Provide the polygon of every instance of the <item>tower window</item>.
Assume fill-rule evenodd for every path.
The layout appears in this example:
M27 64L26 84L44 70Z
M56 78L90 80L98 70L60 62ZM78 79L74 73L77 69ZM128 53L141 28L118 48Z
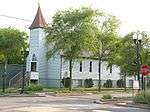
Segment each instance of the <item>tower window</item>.
M90 61L89 73L90 72L92 72L92 61Z
M37 70L37 63L35 62L31 62L31 70L32 72L36 72Z
M80 72L82 72L82 61L80 61Z
M36 55L34 54L33 53L32 60L33 61L37 61Z

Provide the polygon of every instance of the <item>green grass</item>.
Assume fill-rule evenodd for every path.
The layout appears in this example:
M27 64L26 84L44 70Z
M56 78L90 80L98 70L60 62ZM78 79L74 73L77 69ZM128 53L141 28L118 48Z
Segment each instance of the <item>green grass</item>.
M120 93L131 93L131 90L129 89L128 88L126 92L124 90L124 88L102 88L100 92L98 92L98 89L93 87L94 88L73 88L72 91L68 91L70 90L67 88L58 88L44 87L40 85L35 85L31 84L33 85L27 86L25 88L25 93L30 93L28 94L32 93L41 92L45 92L49 93L51 92L59 94L64 93L86 93L101 94L109 94ZM7 88L5 93L19 93L18 88ZM2 89L0 89L0 94L4 94L2 92Z
M6 87L5 92L4 94L1 88L0 91L0 95L13 93L17 93L18 91L18 89L14 88L7 88Z
M150 106L150 91L149 90L145 92L141 92L136 95L133 100L135 103L149 104Z
M110 94L107 94L103 95L102 99L112 99L112 96Z
M99 93L97 88L73 88L72 91L68 91L70 90L67 88L45 88L44 87L43 92L47 92L62 93L87 93L100 94L104 94L109 93L110 94L119 93L131 93L131 90L129 89L128 88L126 92L124 90L124 88L102 88L101 93L100 91Z

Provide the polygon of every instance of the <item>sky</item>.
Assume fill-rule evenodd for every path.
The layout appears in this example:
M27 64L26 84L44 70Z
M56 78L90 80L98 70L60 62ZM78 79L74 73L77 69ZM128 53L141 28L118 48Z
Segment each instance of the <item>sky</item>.
M37 11L38 6L38 2L39 2L44 16L48 24L51 20L56 11L61 10L63 10L71 8L76 8L84 6L87 7L91 7L95 9L99 9L107 13L109 13L117 17L120 21L121 22L120 27L119 33L124 36L125 35L130 32L138 30L150 32L150 0L0 0L0 27L12 27L17 28L28 33L29 33L29 29L28 28L31 24L34 18ZM18 18L24 19L27 21L22 20L14 19L6 17L3 15Z

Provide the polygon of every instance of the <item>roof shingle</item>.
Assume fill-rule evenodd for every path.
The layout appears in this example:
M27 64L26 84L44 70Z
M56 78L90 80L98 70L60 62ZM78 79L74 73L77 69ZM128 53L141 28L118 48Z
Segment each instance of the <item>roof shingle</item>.
M41 10L40 5L39 5L36 15L34 19L34 20L29 28L31 30L37 28L42 28L47 24L44 18Z

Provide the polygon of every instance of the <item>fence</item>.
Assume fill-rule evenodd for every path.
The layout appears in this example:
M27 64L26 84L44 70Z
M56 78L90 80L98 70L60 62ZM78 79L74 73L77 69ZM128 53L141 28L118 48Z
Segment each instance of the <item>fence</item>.
M13 77L15 77L19 72L20 74L21 75L24 68L23 69L23 65L13 64L8 64L7 66L7 70L5 73L4 66L3 64L0 64L0 87L1 89L3 85L3 81L5 81L5 87L9 87L10 83L10 79L11 81Z

